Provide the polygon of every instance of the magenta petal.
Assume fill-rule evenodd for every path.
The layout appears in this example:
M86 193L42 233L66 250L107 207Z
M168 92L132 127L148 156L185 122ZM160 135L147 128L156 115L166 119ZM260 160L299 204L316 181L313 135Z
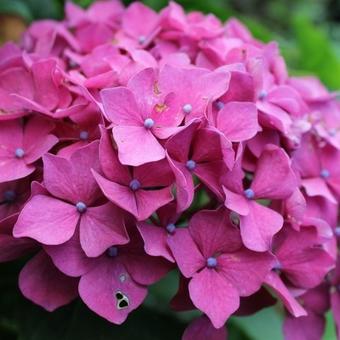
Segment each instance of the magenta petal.
M250 139L255 136L257 132L261 129L258 123L257 114L257 110L255 104L248 102L229 102L219 111L217 119L217 127L230 141L235 142L245 141Z
M324 333L325 327L325 320L324 316L319 315L311 311L308 311L308 315L295 318L290 316L286 316L283 326L283 332L285 340L321 340Z
M222 274L234 287L238 289L240 296L249 296L259 290L266 276L273 266L274 258L270 253L258 253L250 251L246 249L242 249L242 250L228 254L222 254L217 259L218 265Z
M64 202L45 195L36 195L27 203L21 212L12 232L15 237L29 237L47 245L56 245L61 244L69 240L73 235L79 219L79 214L74 206Z
M205 266L206 262L204 258L189 233L188 229L178 228L173 236L168 238L168 244L171 250L179 268L183 275L188 278L192 276L196 272L200 269Z
M223 190L226 198L225 199L225 203L224 203L227 208L243 216L244 216L248 215L250 211L249 204L248 200L242 195L233 192L229 190L223 186Z
M190 298L196 307L207 315L215 328L219 328L223 326L231 314L235 312L238 309L240 301L237 289L232 286L224 277L213 269L205 268L200 272L195 274L191 280L190 279L189 288Z
M119 245L128 243L129 239L125 227L122 212L111 203L107 203L101 206L89 208L81 217L80 224L80 242L83 249L87 256L92 257L96 257L100 255L108 248L113 245Z
M269 286L276 293L283 303L288 310L293 316L298 317L307 315L307 313L305 309L301 306L293 296L291 293L284 284L281 279L276 273L272 272L269 272L265 279L265 284Z
M307 195L312 197L317 196L321 196L325 198L331 202L332 203L337 204L337 200L336 199L328 187L326 181L321 178L310 178L306 179L302 179L302 186L305 188Z
M165 228L155 226L144 222L137 223L137 227L143 239L145 252L149 255L154 256L160 256L166 259L171 262L175 262L168 245L167 242L168 235Z
M168 155L167 157L168 161L171 168L174 174L176 182L176 192L177 212L182 212L186 210L191 204L193 200L194 194L194 185L191 173L181 164L172 160Z
M78 280L67 276L57 270L48 256L42 251L27 263L20 273L19 278L19 286L21 291L25 297L49 311L53 311L58 308L69 303L78 296L77 288Z
M126 269L133 279L135 281L140 284L145 285L149 285L153 284L158 281L166 275L173 267L173 265L161 257L157 257L140 254L135 255L133 254L126 254L122 260L124 264Z
M35 169L36 168L32 165L26 165L23 159L17 159L14 157L9 158L5 157L2 157L0 154L0 183L11 181L23 178L29 176Z
M225 327L222 327L218 329L214 328L209 319L204 315L196 319L188 325L190 326L186 328L181 340L227 340L227 331Z
M240 223L241 233L242 239L246 247L252 250L257 251L265 251L270 249L272 238L283 226L283 217L277 212L258 203L251 201L250 203L249 201L250 207L248 216L240 216Z
M104 195L111 201L123 209L131 213L132 215L137 216L138 212L136 202L135 195L129 187L118 184L110 181L106 179L94 171L93 174Z
M208 258L217 253L222 253L226 252L231 253L237 251L242 247L242 243L239 231L238 229L231 225L230 221L229 214L226 210L221 208L215 211L203 210L197 213L191 218L189 226L189 231L193 239L198 246L204 257Z
M138 166L146 163L160 160L165 158L165 151L153 134L143 126L117 126L113 128L113 135L118 147L119 159L122 164L134 166Z
M136 198L137 212L136 218L140 221L144 220L148 218L152 215L154 211L172 201L173 197L171 193L170 187L168 187L158 190L137 190L135 194Z
M334 320L338 330L339 332L340 326L340 295L338 291L334 291L336 292L331 293L330 299L331 303L331 308Z
M147 294L147 289L133 281L123 265L116 259L112 259L103 257L97 260L96 266L86 274L81 277L79 284L79 293L81 298L89 308L99 315L116 324L120 324L125 321L129 313L138 307L143 301ZM119 300L116 298L124 295L125 301L129 303L127 307L119 307Z
M279 199L288 198L297 187L297 181L295 175L290 166L290 159L283 149L273 145L267 145L259 158L257 167L253 181L250 188L255 192L255 196L259 198Z
M44 248L47 253L51 258L54 264L60 271L69 276L76 277L80 276L89 271L95 263L95 259L88 258L81 247L79 237L79 233L80 232L76 231L70 240L61 245L53 246L44 246Z
M99 189L90 169L99 170L98 142L96 141L88 145L75 151L69 160L64 158L48 154L43 157L44 165L44 184L50 193L59 198L76 204L80 201L88 205L97 199Z
M116 125L133 126L143 126L143 122L142 117L133 94L129 89L121 87L113 88L101 90L101 96L104 108L104 113L108 120L112 122Z

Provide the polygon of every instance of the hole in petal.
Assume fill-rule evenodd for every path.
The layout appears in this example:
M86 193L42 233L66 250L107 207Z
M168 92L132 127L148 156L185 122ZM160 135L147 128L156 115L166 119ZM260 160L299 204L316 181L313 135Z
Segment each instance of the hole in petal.
M216 108L216 109L221 110L225 105L222 101L218 100L214 103L214 104Z
M237 212L232 211L229 216L231 223L235 226L239 226L240 222L240 218L239 214L235 213Z
M116 307L117 305L117 309L123 309L128 307L129 305L129 299L123 292L119 291L118 290L115 294L115 297L117 301Z

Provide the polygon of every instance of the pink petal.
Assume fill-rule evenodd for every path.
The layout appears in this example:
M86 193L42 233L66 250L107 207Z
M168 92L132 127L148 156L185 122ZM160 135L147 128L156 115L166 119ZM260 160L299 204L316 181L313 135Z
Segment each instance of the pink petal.
M307 195L312 197L317 196L321 196L325 198L332 203L336 204L337 202L336 198L334 196L328 187L325 181L321 178L317 177L318 178L313 178L303 179L302 182L302 186L305 188Z
M229 214L225 209L221 208L214 211L204 210L197 213L191 218L189 226L189 232L205 258L213 256L217 253L223 253L227 252L230 253L234 252L242 247L242 243L239 231L238 229L231 225L230 221Z
M135 193L137 209L138 214L134 216L140 221L144 220L148 218L159 208L165 205L173 200L173 197L171 193L170 187L166 187L159 190L137 190Z
M206 265L206 261L202 255L187 229L178 228L172 237L168 237L168 244L170 248L180 270L183 274L187 278L191 277L200 269Z
M275 199L283 199L289 197L297 187L297 181L295 175L290 166L290 159L283 149L280 148L273 145L267 145L259 158L254 178L251 185L251 188L254 192L256 197Z
M69 303L76 298L78 294L77 290L78 280L67 276L57 270L48 256L42 251L27 263L20 273L19 278L19 286L21 291L26 298L30 300L51 312L60 307Z
M175 262L168 245L167 240L168 236L165 228L155 226L144 222L137 223L137 227L143 239L144 243L144 248L146 253L151 256L160 256L166 259L171 262Z
M97 182L103 193L110 201L114 203L121 208L131 213L132 215L137 216L138 214L136 200L134 192L128 187L110 181L106 179L94 171L93 174Z
M240 216L240 223L241 233L242 239L246 247L252 250L257 251L265 251L270 249L273 236L282 228L283 224L283 217L279 213L256 202L250 201L249 212L248 216Z
M311 311L308 311L308 315L295 318L290 316L286 316L283 326L283 333L286 340L321 340L324 333L325 327L325 318Z
M293 316L298 317L307 315L307 313L305 309L301 306L284 284L281 279L276 273L272 272L271 272L266 276L265 280L265 284L269 286L276 293L283 303L288 310Z
M97 199L99 191L98 186L91 172L91 168L95 170L99 170L98 142L96 141L76 151L72 155L70 160L60 157L48 154L43 157L44 165L44 184L49 192L53 195L59 198L76 204L81 201L88 205Z
M165 158L165 152L163 147L159 143L152 133L143 126L117 126L113 128L113 135L118 147L119 159L122 164L134 166L138 166L146 163L160 160Z
M107 203L101 206L89 208L81 217L80 224L80 242L85 254L89 257L96 257L100 255L111 246L125 244L129 242L129 238L126 231L122 213L117 207L110 203Z
M69 240L73 235L79 219L79 214L74 206L64 202L45 195L36 195L27 203L21 212L12 232L15 237L29 237L47 245L54 245L61 244Z
M103 257L98 259L95 268L82 276L79 283L79 293L81 298L89 308L102 317L116 324L122 324L126 319L129 313L141 305L147 294L147 289L133 281L120 261L113 259ZM128 305L125 307L119 307L119 301L116 296L123 295Z
M219 111L217 119L217 127L230 141L234 142L238 142L248 140L255 136L260 129L257 118L257 111L256 107L253 103L247 102L229 102Z
M44 246L45 251L51 258L54 264L60 271L69 276L74 277L78 277L89 271L95 264L96 259L88 258L81 247L79 237L79 231L77 230L74 234L70 240L60 245L54 246Z
M189 288L190 298L196 307L207 315L215 328L223 327L229 316L237 310L240 302L238 292L224 277L213 269L206 268L194 275L189 284Z
M243 249L229 254L227 253L220 255L217 259L218 267L221 273L239 292L239 296L248 296L259 290L266 276L272 268L274 261L274 257L269 253L258 253L250 251L246 249Z
M225 199L225 203L224 203L227 208L243 216L247 216L249 214L250 210L249 203L247 199L242 195L233 192L229 190L223 186L223 190L226 198Z
M182 212L186 210L191 204L193 200L194 196L194 185L191 173L181 164L171 159L167 153L167 159L175 177L176 183L176 192L177 212Z
M133 94L129 89L120 87L105 89L101 91L101 97L103 104L104 109L104 113L107 119L112 122L116 125L133 126L143 126L143 122L142 117Z
M209 319L204 315L192 321L189 325L185 330L183 335L182 340L227 340L227 331L225 327L223 327L218 329L214 328Z

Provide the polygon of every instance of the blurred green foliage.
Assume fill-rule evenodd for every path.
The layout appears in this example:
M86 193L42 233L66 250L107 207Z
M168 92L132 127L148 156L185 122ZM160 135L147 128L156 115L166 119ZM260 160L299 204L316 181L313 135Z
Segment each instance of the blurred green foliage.
M0 340L7 340L79 340L107 339L172 340L179 339L188 321L198 313L169 313L167 306L177 288L177 273L171 273L162 281L150 288L150 294L144 305L143 309L132 314L123 326L115 326L96 316L78 301L54 313L47 313L25 300L20 294L17 287L17 275L22 264L20 262L13 264L0 264ZM340 89L340 44L336 43L340 41L340 0L208 0L177 0L188 10L198 10L207 13L213 13L222 20L235 16L242 20L256 37L264 41L277 40L285 57L291 73L300 75L313 74L319 77L330 89ZM232 318L229 322L229 340L281 340L282 312L277 308L268 308L250 317ZM20 16L27 22L43 18L61 19L63 15L64 0L0 0L0 14L12 14ZM327 314L327 324L324 340L334 340L336 337L331 314ZM168 0L143 0L144 3L157 10L167 5ZM89 6L94 0L73 0L83 7ZM122 1L127 5L133 1Z

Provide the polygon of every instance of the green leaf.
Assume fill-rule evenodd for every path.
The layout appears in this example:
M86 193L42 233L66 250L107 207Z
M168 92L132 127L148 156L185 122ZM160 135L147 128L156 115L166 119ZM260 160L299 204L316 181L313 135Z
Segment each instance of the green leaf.
M329 311L326 315L326 327L325 332L323 338L323 340L333 340L337 338L336 333L334 320L331 312Z
M313 24L307 17L301 16L296 16L293 21L293 28L298 46L299 57L297 63L296 68L308 71L318 76L328 86L333 89L340 89L340 60L337 55L336 51L329 40L327 35L323 29Z
M279 310L277 306L264 309L251 316L243 317L232 317L231 322L244 332L250 339L255 340L273 339L278 340L283 340L282 329L282 314L280 308Z
M29 5L23 1L18 0L6 1L2 1L4 0L0 1L0 14L9 14L19 16L23 18L23 19L27 21L31 21L33 19L33 15Z

